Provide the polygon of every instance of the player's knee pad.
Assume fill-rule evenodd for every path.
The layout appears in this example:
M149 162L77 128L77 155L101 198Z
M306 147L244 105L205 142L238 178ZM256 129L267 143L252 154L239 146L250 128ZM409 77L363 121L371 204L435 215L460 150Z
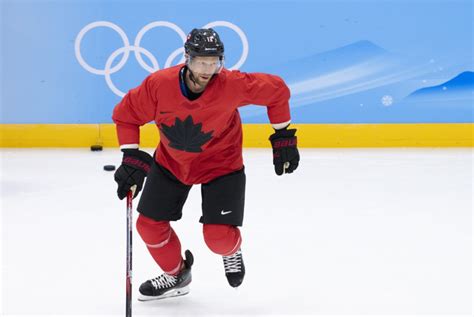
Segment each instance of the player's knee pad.
M144 216L140 214L137 220L136 226L137 230L140 235L142 239L148 247L153 248L160 248L167 244L171 238L172 230L169 221L157 221L150 218Z
M240 248L241 240L240 230L236 227L231 225L219 224L203 224L203 233L205 242L209 249L215 253L221 255L230 255L236 252Z

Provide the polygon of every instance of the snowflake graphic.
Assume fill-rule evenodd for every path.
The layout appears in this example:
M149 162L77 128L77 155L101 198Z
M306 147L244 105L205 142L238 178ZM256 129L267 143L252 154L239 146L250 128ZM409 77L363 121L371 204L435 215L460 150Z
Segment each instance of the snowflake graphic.
M382 105L383 104L385 106L389 106L393 104L393 97L389 95L386 95L381 98Z

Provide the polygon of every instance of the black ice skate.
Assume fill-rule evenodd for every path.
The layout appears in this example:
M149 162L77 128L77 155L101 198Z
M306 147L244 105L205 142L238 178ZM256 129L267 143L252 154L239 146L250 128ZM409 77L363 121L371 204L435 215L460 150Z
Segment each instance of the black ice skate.
M232 287L236 287L240 286L243 281L245 273L245 268L240 248L237 252L232 255L228 256L223 256L224 267L226 276L229 283Z
M139 294L138 300L143 301L155 300L160 299L185 295L185 294L189 293L189 285L192 279L191 272L191 268L193 264L193 255L189 250L185 250L185 254L184 267L177 276L171 275L164 273L156 278L148 280L141 285L139 289L140 296Z

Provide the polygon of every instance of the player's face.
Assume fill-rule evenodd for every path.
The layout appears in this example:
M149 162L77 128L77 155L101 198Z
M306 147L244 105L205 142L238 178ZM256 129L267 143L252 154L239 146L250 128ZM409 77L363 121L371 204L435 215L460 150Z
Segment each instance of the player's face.
M188 65L195 77L196 82L201 85L206 85L214 74L218 71L221 66L221 62L218 56L196 56L191 58L190 59Z

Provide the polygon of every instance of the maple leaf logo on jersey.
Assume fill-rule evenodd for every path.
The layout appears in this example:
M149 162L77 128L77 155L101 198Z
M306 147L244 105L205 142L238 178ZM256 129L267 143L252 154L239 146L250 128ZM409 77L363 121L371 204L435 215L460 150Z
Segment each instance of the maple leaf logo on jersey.
M170 141L169 146L175 149L188 152L202 152L201 146L202 146L210 140L212 139L212 135L213 131L205 133L202 130L202 123L194 124L193 119L190 114L183 122L178 118L175 119L175 124L171 126L168 126L164 124L161 125L161 130L168 139Z

